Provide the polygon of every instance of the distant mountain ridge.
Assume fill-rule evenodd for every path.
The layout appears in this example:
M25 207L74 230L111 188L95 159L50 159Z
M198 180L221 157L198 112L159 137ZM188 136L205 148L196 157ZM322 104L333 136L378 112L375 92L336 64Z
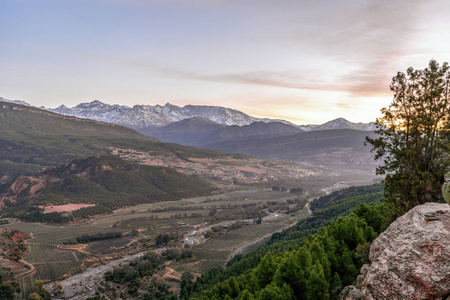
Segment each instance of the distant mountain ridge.
M332 120L325 123L321 125L308 125L302 126L303 125L298 126L305 131L313 131L326 130L347 129L351 129L363 131L372 131L376 130L376 127L374 122L366 123L354 123L347 120L343 118L338 118L333 120Z
M350 129L336 129L334 130L321 130L287 134L281 135L257 135L241 138L230 139L203 145L204 148L209 149L256 156L260 157L303 162L315 165L330 166L341 166L350 165L354 167L372 169L376 164L373 153L370 152L370 148L365 146L364 143L367 135L373 138L377 135L372 131L365 131Z
M140 131L150 136L158 137L160 141L141 134L129 128L114 124L93 120L61 115L35 107L0 101L0 150L2 157L15 163L24 163L46 166L64 162L76 158L82 158L92 155L110 153L112 148L125 149L138 149L145 152L152 151L178 157L185 157L185 153L194 153L203 157L215 157L227 152L271 158L296 161L325 166L333 165L372 168L373 160L369 147L364 147L365 136L374 136L373 132L344 128L338 128L354 125L342 118L309 129L305 131L298 126L276 122L254 122L248 125L238 126L222 125L202 117L192 117L161 127L146 127L147 132ZM110 111L110 115L120 110L120 105ZM94 103L101 111L102 102ZM189 145L197 148L181 146L177 144ZM220 150L225 152L215 152L209 150ZM87 103L85 107L92 107Z
M276 122L295 126L305 131L329 130L334 129L352 129L366 131L372 131L376 129L374 123L353 123L343 118L339 118L325 123L321 125L296 125L285 120L262 118L256 118L237 110L218 106L188 105L182 107L174 105L168 103L163 106L159 105L135 105L131 107L123 105L110 105L97 100L87 103L83 103L71 108L61 105L56 108L50 108L40 107L40 108L63 115L72 116L121 125L143 132L147 128L160 128L176 122L192 118L200 117L221 125L231 126L233 125L242 126L249 125L255 122L271 123ZM0 97L0 101L10 102L23 105L32 106L24 101L18 100L10 100Z
M278 121L288 123L287 121L258 118L253 117L234 109L216 106L187 105L183 107L178 106L168 103L163 106L159 105L135 105L131 107L120 105L110 105L96 100L89 103L83 103L71 108L62 105L56 108L47 110L60 114L73 116L101 121L126 126L138 130L151 127L163 127L175 122L195 117L200 117L222 125L237 125L239 126L248 125L256 121L265 122L269 122Z

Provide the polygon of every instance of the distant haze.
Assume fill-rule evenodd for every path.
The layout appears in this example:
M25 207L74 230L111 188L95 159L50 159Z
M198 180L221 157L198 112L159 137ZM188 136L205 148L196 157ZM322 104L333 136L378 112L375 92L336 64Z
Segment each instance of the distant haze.
M39 0L31 1L1 0L0 8L0 95L6 98L24 100L36 106L54 107L64 104L70 107L97 99L106 103L132 106L136 104L217 105L237 109L255 117L284 119L297 124L320 123L340 117L356 122L371 122L378 116L381 108L389 105L392 97L389 86L392 77L411 66L418 69L423 69L431 58L441 63L450 60L450 42L448 30L450 26L450 1L396 1L388 0L366 1L222 0L66 0Z

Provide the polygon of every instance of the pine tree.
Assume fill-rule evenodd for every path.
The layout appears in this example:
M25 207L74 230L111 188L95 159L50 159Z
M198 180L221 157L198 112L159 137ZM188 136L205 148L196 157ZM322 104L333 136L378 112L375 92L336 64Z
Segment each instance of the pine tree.
M399 72L393 79L390 88L394 95L391 105L387 108L382 109L383 116L376 120L378 139L366 138L367 142L372 145L372 149L376 154L375 158L383 160L384 164L377 168L377 174L385 174L385 195L387 200L395 208L397 216L417 205L442 199L440 190L444 179L444 175L448 169L450 164L449 154L450 150L449 128L450 112L450 77L449 66L445 62L441 67L435 60L431 60L427 68L423 70L416 70L409 68L406 73Z

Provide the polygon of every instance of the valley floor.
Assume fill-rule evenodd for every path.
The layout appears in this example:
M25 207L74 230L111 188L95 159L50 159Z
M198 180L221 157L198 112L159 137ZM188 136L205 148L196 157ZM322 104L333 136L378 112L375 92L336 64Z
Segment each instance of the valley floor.
M316 178L314 177L298 180L298 186L306 187L301 195L291 194L285 191L274 191L270 188L257 186L234 186L233 190L223 194L166 202L144 204L115 211L113 214L96 217L81 223L60 225L18 222L11 220L11 224L0 226L24 232L31 238L27 242L30 251L24 255L24 259L36 269L20 281L25 294L30 291L34 280L40 279L50 283L45 286L50 289L59 285L64 293L60 296L70 299L82 299L95 292L95 285L85 283L102 280L105 272L136 257L144 251L153 250L161 251L166 247L192 249L193 256L184 259L169 261L158 273L171 288L172 292L177 293L182 274L188 272L196 276L217 266L222 266L236 254L252 251L274 233L284 229L310 214L308 203L316 197L351 185L360 185L374 182L373 178L347 174L343 177L335 176ZM61 245L84 234L95 234L101 232L121 232L123 237L91 242L81 249L62 249ZM156 244L157 235L169 235L171 240L161 246Z

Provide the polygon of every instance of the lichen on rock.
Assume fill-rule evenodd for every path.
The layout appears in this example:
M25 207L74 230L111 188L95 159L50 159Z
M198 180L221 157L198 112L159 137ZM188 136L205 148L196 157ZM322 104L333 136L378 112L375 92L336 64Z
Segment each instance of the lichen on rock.
M423 205L417 206L391 224L371 245L370 256L371 265L362 283L361 294L362 299L445 299L450 296L450 208L449 204L428 203Z

